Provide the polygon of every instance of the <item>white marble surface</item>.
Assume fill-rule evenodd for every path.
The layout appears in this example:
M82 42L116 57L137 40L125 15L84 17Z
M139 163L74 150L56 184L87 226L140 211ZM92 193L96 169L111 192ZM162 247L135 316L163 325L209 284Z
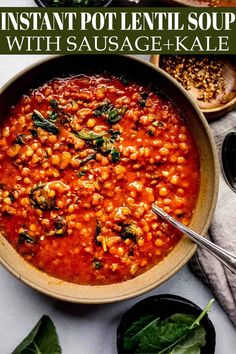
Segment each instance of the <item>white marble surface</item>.
M140 299L152 295L164 293L170 293L186 297L203 307L213 296L209 289L198 280L189 270L187 265L171 279L160 287L147 294L134 299L119 303L104 305L78 305L60 302L42 295L31 289L14 278L4 269L0 265L0 354L10 354L15 347L28 333L43 314L50 315L56 325L64 354L116 354L116 328L123 313ZM236 350L236 336L235 329L217 302L213 306L210 316L215 326L217 337L216 354L234 354ZM27 56L13 55L11 56L0 56L0 86L21 69L43 57L31 55ZM30 6L34 6L33 0L0 0L0 7L6 6Z

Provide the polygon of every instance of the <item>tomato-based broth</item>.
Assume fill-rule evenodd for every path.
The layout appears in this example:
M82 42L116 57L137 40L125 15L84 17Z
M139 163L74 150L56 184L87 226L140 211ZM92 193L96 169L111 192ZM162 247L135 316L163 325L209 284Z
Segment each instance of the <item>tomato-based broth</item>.
M152 212L151 207L153 202L187 226L194 212L199 188L200 171L197 147L181 112L165 97L149 88L121 77L98 75L90 76L80 75L64 79L55 79L23 96L10 112L2 124L0 135L0 225L4 235L22 257L40 270L63 280L80 284L106 284L120 282L137 276L156 264L171 251L181 237L171 226Z

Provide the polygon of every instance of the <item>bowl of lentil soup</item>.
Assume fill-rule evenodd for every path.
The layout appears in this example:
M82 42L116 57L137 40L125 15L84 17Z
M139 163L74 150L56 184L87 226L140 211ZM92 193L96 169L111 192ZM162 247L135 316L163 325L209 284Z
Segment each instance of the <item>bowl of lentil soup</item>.
M85 303L104 303L127 299L148 291L164 282L178 271L194 254L196 247L190 240L182 236L150 211L153 201L196 231L204 234L209 226L215 206L218 186L218 168L214 143L206 121L196 105L179 84L161 70L139 59L127 56L74 56L55 56L37 63L18 74L3 87L0 96L0 112L2 119L0 131L0 223L2 232L0 238L0 261L9 271L28 285L50 296L67 301Z

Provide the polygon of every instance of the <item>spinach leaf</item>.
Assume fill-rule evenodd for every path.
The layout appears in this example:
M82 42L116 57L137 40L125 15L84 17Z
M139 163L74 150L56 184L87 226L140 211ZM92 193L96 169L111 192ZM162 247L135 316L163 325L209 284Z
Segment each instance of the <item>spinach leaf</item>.
M97 270L101 269L103 266L101 261L95 258L93 260L93 267Z
M23 231L19 233L19 236L18 243L21 245L25 243L31 244L35 244L37 243L35 239L29 235L27 231Z
M170 354L200 354L201 352L201 347L203 347L204 346L206 342L205 337L205 331L203 327L201 326L193 331L193 333L189 336L188 336L182 341L171 350Z
M193 322L195 318L190 315L180 314L176 314L160 322L158 328L152 328L146 336L141 338L138 349L135 353L169 353L169 349L171 349L174 344L184 337L189 333L189 327Z
M105 134L105 132L97 133L95 133L95 132L91 130L86 130L88 129L84 128L80 131L75 133L76 136L83 140L87 140L90 141L95 140L101 137Z
M101 231L101 223L98 218L97 220L96 218L96 225L94 237L95 244L98 246L102 246L102 243L99 241L98 241L97 237L100 235Z
M96 110L94 110L93 114L96 116L105 116L107 123L112 124L116 123L117 122L122 118L125 113L127 109L127 107L126 106L121 108L115 108L111 102L107 100L106 100L98 106Z
M96 153L97 152L93 153L84 158L85 159L80 160L80 166L83 166L84 165L91 160L95 159L96 157Z
M93 114L96 116L102 116L103 114L107 114L110 108L113 107L112 103L109 101L107 100L103 102L95 109L97 110L94 110Z
M50 105L53 109L57 108L58 104L58 103L55 99L51 99L53 100L50 100Z
M32 116L33 122L34 120L34 125L54 134L55 135L57 135L59 133L59 129L51 122L43 117L43 116L39 111L35 110Z
M50 121L50 122L55 123L58 117L58 116L57 112L53 111L49 113L48 117Z
M149 315L141 317L138 321L134 322L130 328L125 332L124 337L124 348L130 350L130 349L134 349L139 343L141 338L147 334L147 332L149 332L151 327L156 327L160 319L155 317L154 315Z
M54 222L55 230L54 234L57 236L62 236L64 235L66 231L67 225L66 221L64 217L58 215L55 219Z
M55 209L56 207L56 198L54 197L49 196L49 191L47 187L47 184L38 184L32 188L29 194L29 196L31 203L33 207L38 208L42 210L48 210Z
M15 139L13 143L15 144L24 145L25 145L25 141L24 141L27 136L28 135L23 134L19 134Z
M140 234L141 230L136 224L132 224L124 223L121 230L120 235L123 240L129 239L136 243L137 239L137 238Z
M110 153L111 157L111 161L114 162L118 162L120 159L120 153L117 149L113 148Z
M201 347L205 345L205 330L200 322L209 310L214 300L211 300L196 319L191 315L177 313L163 320L154 317L144 316L130 326L124 335L124 342L123 340L124 349L137 353L143 354L147 353L152 354L200 354Z
M121 120L127 109L127 107L123 107L121 108L117 108L109 109L108 114L107 120L106 118L107 123L112 124L116 123L120 120Z
M38 133L36 129L29 129L29 130L31 134L34 139L38 138Z
M55 327L52 321L48 316L44 315L38 322L32 330L28 335L17 347L11 354L60 354L62 353Z

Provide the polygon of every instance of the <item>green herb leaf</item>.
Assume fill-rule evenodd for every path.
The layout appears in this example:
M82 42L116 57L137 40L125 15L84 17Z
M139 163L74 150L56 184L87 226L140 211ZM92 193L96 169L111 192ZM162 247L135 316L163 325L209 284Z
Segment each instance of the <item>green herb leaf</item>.
M38 138L38 133L36 129L29 129L30 132L33 138L36 138L34 139Z
M114 162L118 162L120 159L120 153L117 149L113 148L111 151L110 156L111 154L111 161Z
M125 113L127 109L127 107L117 108L115 108L111 102L107 100L106 100L98 106L96 110L92 113L96 116L105 116L107 123L112 124L116 123L117 122L122 118Z
M160 322L158 328L151 327L150 331L146 335L146 336L141 338L138 348L136 352L139 353L152 353L152 352L160 354L161 353L169 353L169 349L172 349L172 346L178 343L180 339L184 338L189 332L189 326L194 322L194 317L189 315L181 314L176 314Z
M95 140L101 137L105 134L105 132L97 133L95 133L95 132L91 130L86 130L88 129L84 128L80 131L75 133L79 138L83 140L87 140L90 141Z
M57 108L58 104L58 103L55 99L51 99L53 100L50 100L50 105L53 109Z
M116 123L120 120L121 120L127 109L127 107L123 107L118 109L117 108L109 109L108 114L107 120L106 118L107 123L112 124Z
M80 166L84 165L91 160L95 159L97 153L95 153L97 152L93 153L84 158L85 159L80 160Z
M102 116L103 114L107 114L110 108L113 107L112 103L109 101L107 100L98 105L98 107L93 112L94 115L97 116Z
M169 354L200 354L201 352L201 347L202 347L206 344L205 335L206 334L204 329L202 326L196 329L188 336L176 346L175 347Z
M59 133L59 129L51 122L43 117L43 116L39 111L35 110L32 116L33 122L34 120L34 125L43 129L56 135Z
M129 239L133 241L134 242L136 242L139 235L141 235L142 231L141 230L137 225L133 224L123 224L122 227L120 235L123 240Z
M142 337L146 335L150 330L152 326L156 327L160 319L155 317L154 315L149 315L141 317L138 321L134 322L130 328L125 332L124 337L124 348L128 350L133 349L138 345Z
M15 138L14 143L14 144L25 145L25 141L24 141L27 136L28 135L22 134L20 134Z
M97 237L100 235L101 231L101 224L99 220L100 219L96 219L96 225L94 237L95 244L98 246L100 246L103 244L99 241L98 241Z
M18 242L20 245L26 243L31 244L35 244L37 243L35 239L30 236L27 231L23 231L19 233L19 237Z
M103 267L102 262L95 258L93 261L93 267L98 270L102 268Z
M57 112L53 111L54 112L50 112L48 116L48 117L50 121L50 122L55 123L58 117L58 116Z
M48 210L55 209L56 207L56 199L55 197L51 197L49 196L49 192L47 186L47 184L40 184L35 186L30 190L29 197L32 205L36 208L38 208L42 210Z
M44 315L38 322L32 330L28 335L17 347L12 353L13 354L60 354L62 353L55 327L52 321L49 316Z

